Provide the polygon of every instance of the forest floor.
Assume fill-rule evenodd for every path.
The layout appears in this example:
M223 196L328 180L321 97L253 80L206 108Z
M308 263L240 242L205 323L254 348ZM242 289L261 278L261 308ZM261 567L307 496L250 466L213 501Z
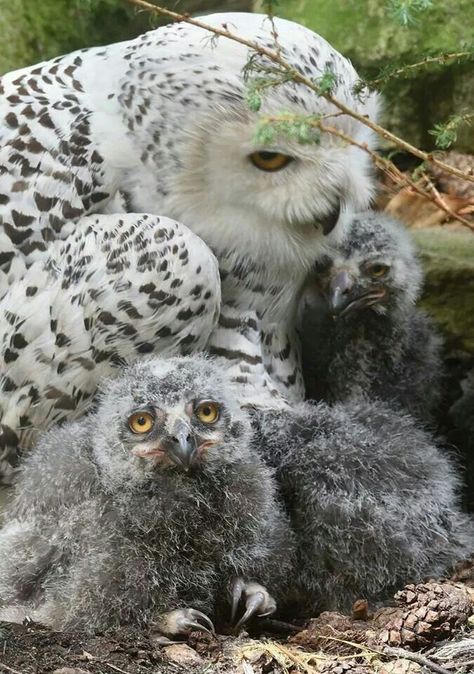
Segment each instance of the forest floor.
M371 614L366 602L362 600L354 604L352 615L348 616L333 612L325 612L301 628L270 620L263 624L269 628L263 635L258 633L256 622L249 631L236 636L191 633L186 641L163 646L158 636L148 631L134 628L124 628L91 636L77 632L56 632L35 623L14 624L0 623L0 672L15 674L179 674L333 674L420 674L434 672L438 674L472 674L474 670L474 557L464 562L449 581L428 581L423 584L409 586L395 595L395 601Z

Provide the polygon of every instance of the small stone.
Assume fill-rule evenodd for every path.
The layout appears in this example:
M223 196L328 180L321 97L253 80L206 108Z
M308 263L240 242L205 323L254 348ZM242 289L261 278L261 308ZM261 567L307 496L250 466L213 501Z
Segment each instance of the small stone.
M358 599L360 600L355 601L352 607L352 619L357 620L367 621L369 617L369 608L367 600L363 599Z
M52 674L89 674L91 673L86 670L81 669L79 668L63 667L53 671Z
M174 663L185 667L188 666L204 665L204 659L200 656L191 648L186 644L182 644L175 644L163 647L163 652L167 658L169 660Z
M391 662L385 663L378 670L378 674L417 674L421 671L421 667L419 664L409 660L405 658L401 658Z

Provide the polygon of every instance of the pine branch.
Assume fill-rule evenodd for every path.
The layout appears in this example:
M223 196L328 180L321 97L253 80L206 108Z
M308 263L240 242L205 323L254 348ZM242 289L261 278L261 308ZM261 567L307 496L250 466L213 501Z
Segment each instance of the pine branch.
M451 147L457 140L458 129L464 124L469 124L474 117L474 113L468 113L470 114L458 115L453 115L444 123L439 123L435 125L434 129L428 131L428 133L434 136L436 145L440 149L446 150Z
M334 97L330 92L323 92L317 84L302 74L290 64L286 62L280 54L255 42L241 37L231 32L225 23L221 28L214 27L198 19L193 18L186 14L178 13L158 5L152 4L146 0L126 0L131 4L146 10L159 13L170 18L174 21L188 23L219 36L229 39L243 45L280 66L289 76L291 80L306 86L317 94L322 96L342 112L370 128L381 137L408 153L428 163L434 164L446 172L468 181L474 182L474 175L462 171L439 160L431 153L424 152L348 106Z
M439 64L443 65L454 60L461 61L465 59L470 60L474 59L474 50L466 50L466 51L438 54L440 55L429 56L418 62L404 65L394 69L387 69L378 77L374 79L362 81L362 85L372 88L375 88L385 83L390 79L409 75L414 71L433 64Z
M392 15L400 24L406 27L415 23L416 23L416 15L429 8L432 6L432 0L388 0L388 5Z

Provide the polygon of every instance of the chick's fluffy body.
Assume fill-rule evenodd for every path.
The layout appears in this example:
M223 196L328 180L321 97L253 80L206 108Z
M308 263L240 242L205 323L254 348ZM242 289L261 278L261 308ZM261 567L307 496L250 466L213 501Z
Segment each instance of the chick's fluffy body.
M128 369L119 379L106 382L97 411L79 421L49 431L26 460L16 487L16 495L0 535L0 606L19 620L24 614L59 629L79 628L93 631L126 623L145 624L164 612L189 605L211 615L226 595L231 578L237 574L267 584L276 595L289 569L291 538L285 520L276 503L272 472L249 446L249 423L246 416L226 394L226 385L217 368L206 359L198 357L145 361ZM222 401L222 425L224 436L221 445L208 449L196 468L188 473L175 469L157 469L151 461L132 455L123 439L125 410L151 402L161 408L176 406L192 394Z
M381 403L352 400L334 405L302 403L290 412L263 411L255 420L258 446L269 463L276 467L281 490L296 538L297 554L294 582L299 591L299 599L311 616L315 610L349 609L353 601L361 597L374 601L386 597L399 585L429 576L440 577L452 563L474 550L473 522L461 512L458 503L459 478L455 466L438 448L429 435L409 415L398 413Z

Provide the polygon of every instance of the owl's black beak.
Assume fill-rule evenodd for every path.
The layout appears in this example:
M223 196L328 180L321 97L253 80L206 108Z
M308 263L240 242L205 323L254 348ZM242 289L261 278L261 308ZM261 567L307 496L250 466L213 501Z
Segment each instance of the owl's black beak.
M328 235L336 226L339 220L341 212L341 201L339 200L333 207L331 211L323 217L318 219L318 223L322 230L324 235Z
M328 291L328 302L332 314L337 315L341 314L346 309L353 299L352 291L354 287L354 279L345 269L337 272L330 281Z
M167 453L170 459L178 466L188 470L197 454L197 447L195 439L187 422L182 419L178 419L175 423L172 431L172 435L169 439Z

